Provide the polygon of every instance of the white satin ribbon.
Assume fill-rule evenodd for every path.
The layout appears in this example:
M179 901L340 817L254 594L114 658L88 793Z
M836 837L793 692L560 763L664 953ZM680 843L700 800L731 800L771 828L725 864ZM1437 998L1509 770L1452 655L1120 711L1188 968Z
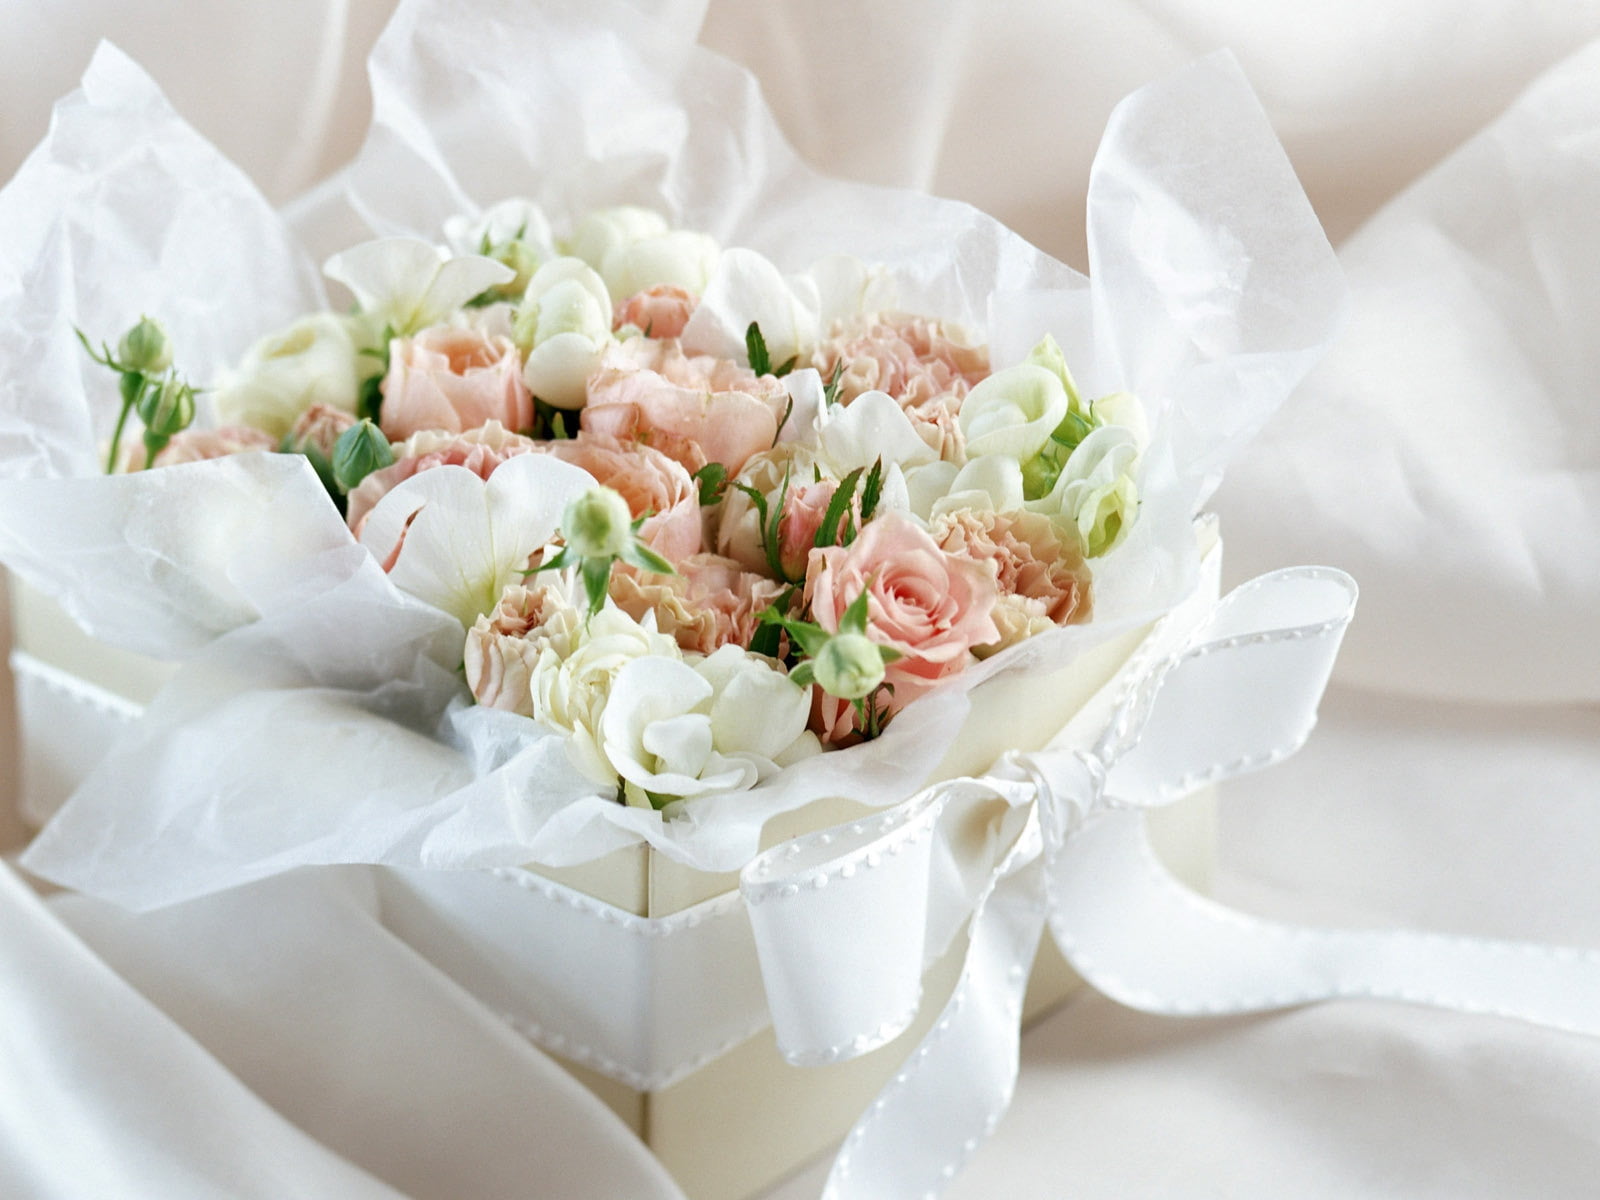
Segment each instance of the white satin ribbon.
M1600 954L1409 932L1343 932L1289 927L1240 914L1190 892L1157 861L1146 840L1143 810L1172 802L1197 787L1279 762L1304 744L1355 601L1355 583L1338 570L1298 568L1265 575L1231 592L1184 645L1165 652L1158 626L1151 660L1131 678L1091 746L1073 726L1043 752L1008 755L990 776L939 783L879 817L798 840L756 859L742 878L780 1049L796 1064L846 1059L893 1041L914 1019L921 967L940 950L941 922L931 916L928 897L942 889L929 873L942 841L971 834L970 823L987 810L994 866L975 898L962 974L936 1022L846 1138L823 1191L826 1200L937 1195L996 1124L1010 1102L1017 1075L1022 996L1045 922L1071 966L1094 987L1132 1008L1174 1015L1246 1012L1349 996L1381 997L1525 1019L1558 1028L1600 1034Z

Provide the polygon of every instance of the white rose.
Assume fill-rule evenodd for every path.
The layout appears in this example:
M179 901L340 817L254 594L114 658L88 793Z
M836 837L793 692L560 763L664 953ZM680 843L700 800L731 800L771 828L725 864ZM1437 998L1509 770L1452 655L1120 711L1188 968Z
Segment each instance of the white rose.
M318 313L302 318L284 330L268 335L251 347L236 370L223 380L212 399L219 422L226 425L247 425L282 438L305 410L318 403L353 415L356 410L363 370L350 318L331 313Z
M637 206L615 206L591 211L581 220L568 244L569 253L599 269L609 253L644 239L668 233L670 227L665 217L655 211Z
M661 214L642 207L621 206L593 211L581 221L570 242L570 251L597 270L614 298L620 301L656 285L671 285L683 288L698 296L705 291L721 252L715 239L703 233L672 229Z
M1006 455L990 454L972 459L955 474L946 493L931 505L930 517L937 517L949 512L965 509L990 512L1008 512L1022 509L1024 505L1024 487L1021 467L1017 460Z
M555 646L545 647L531 672L532 715L538 721L571 735L567 745L574 762L591 778L601 783L614 783L619 773L600 746L601 724L619 671L635 660L681 660L681 653L674 638L655 631L653 617L641 625L609 602L601 611L590 618L570 652L563 656Z
M820 751L820 746L806 728L810 708L809 693L767 662L729 644L693 666L664 658L636 658L617 672L601 722L603 752L625 782L628 802L636 805L721 792L749 790L787 764Z
M680 287L698 296L705 291L720 254L718 243L708 235L684 230L674 230L614 248L606 253L599 266L600 273L612 295L625 299L656 285L671 285Z
M530 391L543 402L568 410L584 407L588 379L598 368L602 354L612 343L612 301L601 276L580 259L563 256L547 263L532 276L517 312L515 324L516 341L526 352L523 378Z

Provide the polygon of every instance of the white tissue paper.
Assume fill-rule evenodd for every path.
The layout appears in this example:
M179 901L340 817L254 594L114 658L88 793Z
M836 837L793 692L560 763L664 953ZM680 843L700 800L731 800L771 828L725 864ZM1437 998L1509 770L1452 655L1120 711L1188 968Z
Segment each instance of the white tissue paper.
M46 878L138 908L156 907L307 864L359 862L430 868L575 864L640 841L695 869L733 871L754 856L766 820L824 795L880 806L909 796L937 764L969 709L965 691L997 671L1056 666L1176 605L1197 577L1191 522L1232 458L1327 347L1345 302L1335 257L1234 60L1217 54L1134 94L1113 113L1088 192L1091 277L1079 276L966 204L819 177L794 156L744 71L620 3L457 6L442 0L404 2L371 57L375 124L355 163L285 218L170 109L152 82L116 48L101 46L78 92L58 105L49 135L0 196L0 559L58 601L95 637L185 665L34 842L24 864ZM325 302L315 265L325 255L372 234L441 238L444 221L515 194L533 198L560 230L597 205L637 203L769 258L795 286L794 330L864 302L941 315L990 343L996 368L1016 363L1044 332L1056 336L1087 395L1131 389L1146 403L1154 436L1141 470L1142 511L1127 542L1097 563L1095 621L1028 640L905 709L880 739L802 762L752 791L685 802L664 813L621 806L583 779L557 736L522 718L472 706L458 670L464 631L456 619L399 592L348 532L304 460L253 454L113 478L96 474L115 409L114 382L86 361L71 329L120 330L146 312L165 322L194 381L207 384L260 335ZM691 338L710 345L750 320L725 254ZM850 268L842 253L882 269Z

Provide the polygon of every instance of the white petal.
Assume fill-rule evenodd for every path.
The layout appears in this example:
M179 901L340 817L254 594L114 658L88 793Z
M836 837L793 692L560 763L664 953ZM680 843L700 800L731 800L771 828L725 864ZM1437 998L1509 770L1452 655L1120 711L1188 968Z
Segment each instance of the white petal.
M322 269L326 276L348 287L364 310L386 307L398 299L402 308L409 309L424 295L444 260L445 253L431 243L413 238L398 237L379 239L359 244L329 258Z
M504 587L517 579L532 552L546 544L556 529L564 507L574 496L595 485L592 477L580 469L545 455L522 455L499 466L487 484L466 467L446 466L418 473L383 497L369 515L360 540L377 556L387 556L403 535L404 543L389 576L397 587L451 614L468 626L495 606Z
M469 301L489 288L510 282L517 274L512 268L493 259L476 255L451 258L440 266L431 282L417 302L412 314L411 328L419 329L443 322L460 310Z
M825 465L841 476L858 467L868 467L881 457L885 463L896 463L904 467L926 464L938 458L938 454L917 433L909 418L898 402L883 392L869 391L858 395L849 405L836 405L821 414L819 422L819 456Z
M749 323L758 322L774 366L814 346L819 328L817 287L809 278L786 280L777 267L763 256L749 249L731 248L723 251L699 304L681 338L686 349L746 361L745 336Z

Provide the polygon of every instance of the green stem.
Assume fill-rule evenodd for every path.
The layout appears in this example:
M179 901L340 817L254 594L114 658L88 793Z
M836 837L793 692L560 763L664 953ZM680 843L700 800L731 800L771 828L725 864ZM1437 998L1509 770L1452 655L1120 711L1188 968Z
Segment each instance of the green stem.
M135 405L144 384L143 378L133 373L126 373L123 377L121 392L123 399L122 407L113 432L106 465L106 474L115 474L120 443L128 417Z

